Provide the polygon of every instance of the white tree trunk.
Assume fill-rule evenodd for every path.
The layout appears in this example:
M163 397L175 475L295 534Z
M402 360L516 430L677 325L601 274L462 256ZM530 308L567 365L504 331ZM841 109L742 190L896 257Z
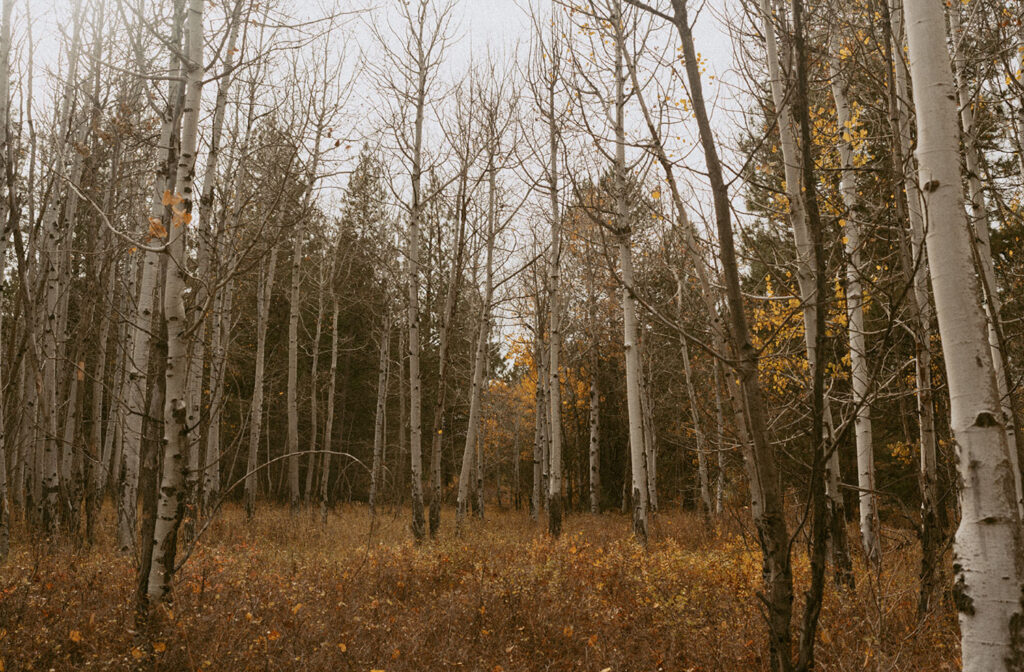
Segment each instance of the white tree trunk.
M167 265L164 289L164 314L167 325L167 359L163 438L163 460L153 539L153 550L147 592L150 602L159 602L169 595L173 576L178 528L183 515L184 462L188 445L188 327L184 301L186 257L185 234L191 222L193 212L195 165L203 74L203 0L190 0L185 17L185 40L187 60L184 64L186 89L181 125L181 143L174 189L164 195L171 212L167 220Z
M958 453L962 515L954 543L955 600L959 611L963 669L967 672L1019 671L1024 665L1024 532L1015 499L1013 468L993 366L979 284L973 263L968 220L963 203L956 98L946 41L946 26L942 4L928 0L906 0L907 32L917 114L918 140L917 151L932 282L950 395L951 422Z
M330 369L328 386L327 403L323 443L324 458L321 473L320 491L321 523L325 527L327 522L329 480L333 433L335 397L337 370L338 340L338 326L339 304L337 296L332 294L331 341Z
M264 383L266 359L266 339L269 321L269 311L277 262L278 247L273 246L268 261L261 265L260 278L257 288L257 335L253 392L250 411L248 456L244 489L247 517L251 521L255 512L255 504L258 487L258 453L261 430L264 398Z
M614 172L617 242L622 283L623 327L629 431L630 460L632 480L633 531L638 540L646 544L648 534L647 525L648 491L642 411L640 395L641 376L636 301L633 295L634 279L630 238L632 224L627 191L627 171L625 153L625 77L623 72L624 46L621 40L616 40L616 80L614 125L616 150Z
M851 365L851 377L855 410L855 429L858 475L860 528L862 545L868 560L874 563L880 562L877 507L875 497L875 477L871 419L869 402L870 378L867 356L863 298L861 282L863 263L861 256L862 246L860 212L853 161L853 149L849 137L853 130L853 119L847 94L848 84L841 69L838 37L834 36L831 43L830 65L831 87L837 113L838 136L837 143L841 171L840 188L845 212L843 220L847 258L846 304Z
M385 323L381 335L379 354L377 395L374 425L374 437L369 498L369 507L372 516L376 514L376 498L380 483L382 472L382 460L385 440L384 425L386 409L388 373L390 361L390 351L391 329L390 312L385 309Z
M1024 519L1024 492L1016 433L1016 419L1001 342L1002 327L1000 319L1001 303L992 258L989 228L989 219L981 181L981 158L974 118L974 108L977 101L969 94L964 50L967 44L961 27L960 6L954 5L949 8L950 25L958 46L954 54L955 78L960 110L969 200L968 204L974 235L973 240L982 286L992 360L1003 413L1003 420L1013 468L1019 515Z

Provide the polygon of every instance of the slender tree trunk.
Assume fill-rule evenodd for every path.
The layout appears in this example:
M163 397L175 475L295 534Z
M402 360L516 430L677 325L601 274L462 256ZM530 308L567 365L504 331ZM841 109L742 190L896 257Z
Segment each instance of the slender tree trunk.
M789 537L784 514L783 499L773 450L768 441L765 407L758 381L758 356L750 341L741 288L731 218L729 195L704 99L700 72L688 15L687 0L672 0L675 26L680 35L686 76L712 190L717 231L721 247L721 258L739 390L749 424L748 433L750 444L744 442L745 458L751 492L751 509L763 554L766 591L765 599L770 637L771 668L784 671L790 668L792 593L792 572L789 553Z
M893 68L889 71L890 107L890 124L893 130L893 143L898 145L893 153L895 172L903 184L894 187L897 213L902 215L905 201L910 243L906 244L907 232L901 228L901 261L907 281L912 287L907 303L915 341L915 364L920 450L919 482L922 516L920 531L922 546L922 562L920 576L919 615L927 611L936 592L938 557L942 533L939 520L938 462L931 369L932 309L927 277L928 267L924 246L924 227L916 164L911 153L911 125L906 65L903 59L903 20L901 0L886 0L883 6L889 13L890 31L885 32Z
M135 314L132 321L131 354L128 359L127 378L128 394L123 442L123 452L119 488L118 525L118 547L124 554L134 549L136 541L136 520L138 505L139 463L143 438L143 418L146 412L147 390L151 383L147 376L151 348L154 302L159 273L159 253L147 250L144 255ZM147 225L147 239L152 246L162 238L164 207L164 191L174 188L172 172L172 145L181 85L173 79L169 84L168 99L161 123L154 193ZM172 53L170 57L169 72L178 71L178 56ZM180 31L176 37L180 42Z
M1019 516L1024 517L1024 485L1022 481L1020 450L1017 439L1017 416L1010 391L1012 383L1003 355L1003 331L1000 317L1001 305L992 258L988 215L981 180L981 158L974 118L975 101L968 91L965 50L966 44L961 26L960 7L955 4L949 8L950 25L958 47L954 53L955 77L962 129L971 223L974 234L971 239L982 286L992 360L1003 413L1003 420L1012 463Z
M166 396L164 406L163 455L156 520L153 537L153 554L147 591L150 602L159 602L169 597L173 577L178 530L184 513L183 491L186 453L188 446L188 327L184 301L186 252L185 233L193 218L195 160L203 76L203 0L190 0L184 20L187 61L184 65L185 75L185 102L182 110L181 141L174 192L165 192L164 201L170 208L167 218L167 265L165 279L163 308L167 327L167 367L165 375Z
M632 226L627 190L627 171L625 153L625 76L623 70L623 40L616 40L616 80L614 125L616 150L614 170L616 220L616 235L618 246L620 271L622 279L623 331L626 368L626 383L629 426L629 442L632 479L633 533L638 540L646 546L648 534L647 526L648 488L645 458L640 384L641 373L637 319L632 256L630 238ZM617 22L621 24L621 6L616 3Z
M384 423L386 408L388 372L390 361L390 351L391 329L390 313L385 309L385 323L381 336L376 407L374 426L374 436L369 503L371 515L376 515L376 497L380 484L382 469L382 459L385 440Z
M954 542L954 596L959 613L963 668L967 672L1024 669L1024 531L1015 498L1013 468L989 341L969 236L969 223L963 203L956 102L942 5L924 0L905 0L907 34L917 113L919 177L926 220L928 254L951 403L951 423L958 448L962 515Z
M322 526L326 527L329 501L329 488L330 468L333 434L336 381L337 376L339 303L336 295L332 295L331 340L330 371L329 376L326 417L325 421L323 445L324 457L321 474L320 491L321 521Z
M680 346L687 394L694 430L698 461L698 483L701 503L706 516L710 517L714 511L712 504L708 463L708 453L706 436L703 430L699 406L695 389L688 347L685 336L680 332ZM684 284L681 277L676 273L677 295L676 293L677 314L681 331L683 327L683 296Z
M465 229L469 199L467 193L467 172L468 168L464 168L460 177L458 203L458 225L454 259L450 274L439 333L439 353L438 390L436 396L431 436L430 475L431 494L429 516L429 531L431 538L435 538L439 530L442 500L441 454L444 435L444 424L446 405L449 356L449 332L456 310L463 272L462 265L465 240Z
M863 292L861 282L863 263L861 255L862 243L860 213L853 157L853 148L849 138L855 122L847 95L848 83L842 70L839 56L840 44L837 36L832 37L830 63L831 88L836 108L839 133L837 144L841 170L840 187L845 213L843 226L847 259L846 307L848 318L848 334L850 351L858 473L860 526L862 546L870 563L877 565L881 559L878 532L878 516L875 495L875 475L869 395L870 391L869 368L867 358Z
M459 481L456 517L456 531L460 532L468 509L469 495L474 459L480 428L482 394L486 376L485 370L490 330L490 308L493 292L493 249L494 243L496 198L494 176L493 153L489 158L490 185L489 204L485 245L485 287L483 292L471 387L469 417Z
M245 503L247 518L251 523L254 516L258 484L257 470L258 464L258 452L262 423L266 350L266 340L269 323L269 310L272 295L278 248L273 246L268 261L261 265L260 278L257 288L257 325L254 382L250 413L249 448L244 489Z

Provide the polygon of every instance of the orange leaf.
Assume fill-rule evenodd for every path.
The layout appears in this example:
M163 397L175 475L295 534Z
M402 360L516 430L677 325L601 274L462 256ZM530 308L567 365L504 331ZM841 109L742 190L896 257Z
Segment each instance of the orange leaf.
M165 651L167 647L165 642L154 642L153 647L154 651L159 653Z
M79 630L71 630L69 634L69 638L72 642L79 643L82 641L82 636Z

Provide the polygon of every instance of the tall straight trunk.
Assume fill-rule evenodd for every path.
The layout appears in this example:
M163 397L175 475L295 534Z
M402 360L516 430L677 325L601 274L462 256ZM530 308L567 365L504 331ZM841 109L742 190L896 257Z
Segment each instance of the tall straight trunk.
M840 188L844 209L845 248L847 256L846 279L846 304L851 365L851 379L855 409L855 428L859 497L859 514L862 547L869 562L877 565L881 558L878 533L878 515L875 494L875 476L871 418L869 401L870 377L867 355L863 292L861 282L863 263L860 213L852 146L849 134L853 132L853 119L847 93L849 86L840 64L838 36L834 35L830 47L830 73L832 93L836 108L838 133L837 144L841 171Z
M641 374L637 317L631 244L630 239L632 225L627 189L627 170L625 152L625 76L623 70L624 40L616 40L615 73L615 105L614 128L616 149L614 167L616 235L622 284L623 326L623 340L625 359L630 459L632 479L631 498L633 509L633 531L636 538L646 546L648 534L647 524L648 492L641 400ZM621 25L621 5L616 3L616 23Z
M316 139L307 177L309 182L306 188L303 203L302 213L295 225L293 233L291 268L291 283L289 301L287 380L287 473L290 509L294 515L300 505L300 475L298 416L298 332L300 304L301 265L303 254L303 247L306 230L306 221L310 215L313 191L321 156L321 142L324 122L322 118L317 121L315 132Z
M219 434L219 429L208 429L205 450L201 444L202 432L197 430L202 424L212 428L212 417L203 418L204 376L206 369L205 343L209 321L216 321L216 316L207 316L213 250L217 245L217 236L221 231L214 231L212 213L214 191L221 150L221 140L228 95L231 83L243 1L235 0L234 7L229 18L230 26L224 53L224 64L218 83L211 129L210 143L198 205L198 219L196 229L198 268L198 281L195 286L190 314L197 328L189 356L188 377L189 395L188 426L198 428L188 433L188 467L186 475L186 505L190 512L186 526L186 537L191 538L200 512L200 504L208 502L213 476L206 473L211 466L208 456L211 443L209 437L210 431ZM215 386L215 365L210 361L210 383L206 388L211 397ZM216 332L218 326L210 325L211 349L220 336ZM211 400L209 410L215 410ZM203 492L200 498L200 483ZM214 297L214 302L222 299Z
M591 513L597 514L601 512L600 448L600 394L597 373L597 359L596 354L591 357L591 371L589 391L589 501Z
M715 513L720 515L723 511L724 503L725 467L724 423L721 393L721 363L716 358L714 369L715 400L716 408L716 445L718 473L716 478Z
M0 18L0 163L3 167L3 173L0 178L4 186L3 197L0 201L0 225L2 232L0 239L0 273L4 272L7 241L9 233L7 227L11 206L15 201L13 175L13 152L10 139L10 56L12 43L11 30L12 13L14 0L3 0ZM8 443L7 420L3 413L5 398L2 387L0 387L0 565L7 559L9 549L10 516L7 471L7 447ZM17 451L13 451L16 463L18 460Z
M818 298L811 225L808 220L808 197L803 186L801 148L797 141L793 106L787 92L787 82L782 72L772 8L769 0L761 0L760 7L773 104L775 109L783 159L787 198L796 254L796 276L801 299L806 353L811 381L816 377L817 347L820 324L818 314L822 296ZM849 583L852 579L851 562L848 553L842 495L839 488L839 463L837 446L830 446L823 475L826 481L830 535L830 550L838 581ZM831 443L832 422L830 405L826 400L822 425L826 442ZM820 435L811 439L816 442L823 440ZM802 116L803 110L797 109L797 114Z
M438 388L435 403L431 436L430 473L430 485L431 491L429 517L429 532L432 538L436 536L439 530L442 499L441 457L447 394L447 384L449 360L449 334L451 325L455 315L463 271L462 267L468 204L466 167L460 176L458 201L458 225L454 259L451 267L439 332Z
M160 253L146 249L143 259L138 297L131 329L131 352L127 364L127 397L122 459L119 487L118 524L117 544L121 552L125 553L134 549L136 541L136 522L138 503L139 464L143 439L143 419L146 413L147 392L153 381L147 380L151 346L155 295L158 284ZM162 117L158 144L157 171L149 216L146 223L146 235L151 244L157 242L164 227L164 191L174 188L171 163L173 136L181 84L173 79L169 82L167 103ZM169 73L178 71L178 56L173 52L169 58ZM180 42L180 31L176 36Z
M751 509L763 554L766 589L765 600L769 630L771 667L777 670L788 670L790 666L791 622L793 591L789 550L790 542L784 514L783 497L773 449L768 440L766 411L758 380L758 355L750 341L741 288L732 225L729 195L703 95L703 87L688 14L687 0L672 0L674 24L681 38L686 77L712 191L733 347L732 352L741 400L747 416L749 443L744 442L745 461L751 492Z
M916 163L912 154L911 125L906 65L903 59L904 30L901 0L886 0L882 7L889 13L890 30L885 33L892 69L888 72L890 96L890 124L896 149L893 153L895 173L902 183L894 188L897 213L902 215L905 203L905 218L909 224L909 234L901 227L901 261L906 279L912 288L907 302L915 343L915 369L920 451L919 484L921 495L921 520L922 560L920 580L919 613L927 612L935 594L937 562L942 532L939 521L938 463L931 366L932 317L931 294L928 285L928 261L925 257L923 218Z
M381 335L379 354L378 377L376 407L374 423L374 437L369 498L369 507L372 516L376 514L376 498L382 474L382 460L385 440L384 425L385 418L390 357L391 323L389 310L385 309L385 323Z
M68 232L62 219L59 204L61 177L71 174L74 152L71 147L71 133L73 100L76 90L77 68L81 41L82 3L78 0L72 9L74 22L72 41L69 47L66 82L58 114L56 146L57 155L55 167L60 173L50 191L44 207L40 228L45 240L41 258L43 278L42 337L43 376L40 407L44 415L45 433L43 444L41 509L43 526L48 534L56 534L59 518L58 506L60 482L60 447L58 437L58 373L62 331L61 302L63 283L65 236Z
M318 383L319 356L324 314L324 280L322 276L319 283L318 306L312 348L312 359L310 373L310 439L305 486L303 493L304 503L307 507L311 501L317 455L318 423L318 400L319 396Z
M420 229L423 207L421 200L423 126L424 122L426 90L426 65L421 62L417 84L411 173L412 201L407 236L407 250L408 332L407 341L409 361L409 440L412 518L411 529L415 540L421 541L426 535L424 514L422 476L422 427L421 423L422 385L420 366L420 317L419 302L420 280Z
M327 398L327 408L325 422L323 444L324 457L321 473L320 492L321 524L326 527L329 499L328 494L333 433L338 351L338 328L339 302L337 296L332 294L331 333L331 344L330 367Z
M643 425L645 464L647 483L649 510L655 513L658 509L657 478L657 445L653 406L650 395L649 377L644 373L643 356L641 346L641 366L640 395Z
M538 300L536 341L534 351L534 360L537 366L537 378L535 388L534 410L535 421L532 469L532 487L530 505L530 515L533 520L538 520L543 503L544 469L545 447L546 405L543 392L544 380L541 374L541 364L543 353L543 348L541 344L542 331Z
M203 509L209 511L215 506L220 495L221 427L225 394L225 383L227 364L227 357L231 334L233 294L233 281L229 280L215 300L211 323L210 384L209 416L203 463Z
M184 512L183 491L186 453L188 449L188 327L184 301L186 262L185 233L191 222L194 200L195 159L203 77L203 0L190 0L184 17L186 54L187 61L183 63L185 74L185 92L181 126L181 148L178 159L174 190L165 191L164 202L170 208L167 217L167 264L164 286L163 308L167 327L167 365L165 375L165 391L163 441L163 456L157 512L152 542L153 552L147 591L150 602L157 603L169 597L174 570L177 534Z
M546 82L548 98L547 108L543 113L547 118L549 151L547 173L549 194L550 240L550 257L548 261L548 288L549 346L548 423L550 427L550 447L551 477L549 481L549 533L556 538L560 535L562 527L562 413L560 368L562 299L560 293L561 235L561 216L559 200L559 166L558 162L559 138L555 93L557 82L557 65L553 65L553 72ZM551 58L558 59L557 55L553 53Z
M269 323L269 313L274 281L278 249L276 245L272 249L268 261L261 265L259 281L257 287L257 324L255 365L253 391L250 412L249 447L244 490L246 514L249 521L253 520L258 486L258 453L263 414L266 356L266 340Z
M298 329L300 306L300 279L303 239L305 231L305 215L296 223L293 235L291 269L291 283L289 304L287 370L287 471L290 507L293 515L298 508L300 499L299 464L298 405L297 395L298 357Z
M960 111L970 212L973 235L972 240L976 263L979 269L987 320L990 349L1003 415L1003 419L1012 463L1019 516L1024 517L1024 486L1022 482L1020 448L1017 440L1016 429L1018 420L1011 393L1012 383L1003 354L1003 331L1000 317L1001 303L992 258L988 216L981 178L981 157L974 117L975 101L968 89L965 52L966 42L961 24L960 7L954 4L949 10L950 26L958 48L954 51L955 79Z
M701 502L705 515L710 517L714 511L712 503L708 462L708 452L706 436L703 430L699 406L694 384L688 346L686 338L680 331L680 352L682 360L688 401L694 430L698 461L698 484ZM683 296L684 284L680 275L676 274L676 283L677 289L676 300L677 317L681 331L683 327L682 320L684 315L683 304Z
M467 512L474 459L479 434L483 387L485 383L488 346L490 331L490 309L493 292L493 253L495 229L496 199L495 172L492 153L489 157L490 186L489 203L485 244L485 285L482 299L471 386L468 424L460 473L457 499L456 530L460 531Z
M958 450L962 516L954 541L954 597L959 613L963 670L970 672L1024 669L1024 529L1015 499L1013 469L979 287L969 236L969 221L964 207L955 90L947 46L946 24L942 4L921 0L905 0L910 61L917 112L919 177L926 221L928 255L950 396L951 425Z

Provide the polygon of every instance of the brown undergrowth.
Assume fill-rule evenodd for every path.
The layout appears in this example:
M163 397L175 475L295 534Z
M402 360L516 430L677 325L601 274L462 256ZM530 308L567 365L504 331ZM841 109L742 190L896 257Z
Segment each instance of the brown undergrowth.
M133 560L116 554L112 537L101 537L95 549L49 548L19 536L0 575L0 670L190 670L401 671L680 670L766 670L765 633L756 596L760 578L759 553L737 523L727 520L710 530L696 513L672 512L657 515L647 553L629 539L629 519L615 515L566 517L563 538L553 541L524 514L489 510L486 522L475 521L460 540L452 536L453 521L445 518L442 538L416 547L409 537L407 512L381 514L372 528L367 508L355 505L334 511L325 531L308 512L291 517L285 509L264 507L250 526L240 508L228 507L206 533L176 580L173 609L158 614L158 634L146 639L132 629ZM858 562L856 591L830 589L823 609L818 650L821 670L938 670L959 668L955 618L948 606L919 623L915 619L917 546L903 533L889 531L883 574L874 577ZM798 593L809 573L799 543L795 571Z

